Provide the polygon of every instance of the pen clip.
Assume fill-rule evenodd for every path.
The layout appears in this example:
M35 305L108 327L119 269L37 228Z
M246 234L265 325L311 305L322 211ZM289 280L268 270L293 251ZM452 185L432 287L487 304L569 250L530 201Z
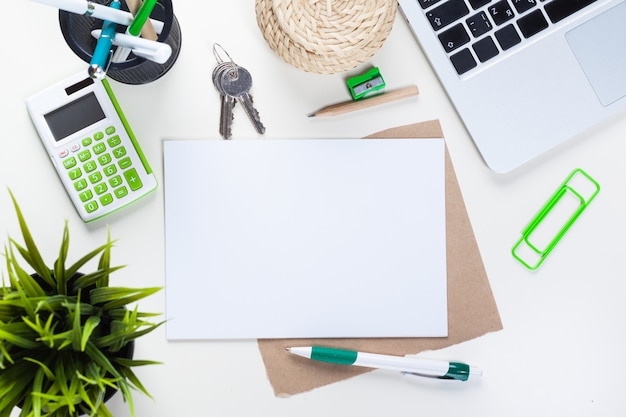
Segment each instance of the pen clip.
M109 52L107 61L106 66L106 68L104 69L104 73L105 75L108 71L112 63L112 58L114 54L114 50L112 48Z

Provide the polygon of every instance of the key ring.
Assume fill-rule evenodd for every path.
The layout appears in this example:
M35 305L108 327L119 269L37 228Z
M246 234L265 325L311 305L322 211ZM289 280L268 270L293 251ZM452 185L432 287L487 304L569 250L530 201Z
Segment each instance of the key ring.
M226 65L230 65L231 69L229 72L229 76L234 79L238 79L239 75L238 71L238 67L232 58L224 48L218 43L213 43L213 54L216 59L219 65L225 64ZM217 48L221 49L221 51L225 54L228 59L228 63L221 57L219 52L218 52Z

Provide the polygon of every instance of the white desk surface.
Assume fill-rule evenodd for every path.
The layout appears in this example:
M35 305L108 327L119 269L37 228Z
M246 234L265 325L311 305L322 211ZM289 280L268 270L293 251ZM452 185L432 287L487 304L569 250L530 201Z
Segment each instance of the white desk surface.
M177 64L165 77L149 85L129 86L113 82L114 90L157 175L162 182L162 139L218 139L219 99L210 78L215 62L211 49L216 41L254 75L253 96L270 138L360 137L386 128L433 119L440 119L505 329L440 351L430 352L430 357L461 359L484 368L484 378L466 383L412 379L377 371L289 398L274 397L255 341L168 343L163 328L139 341L136 356L165 362L137 370L155 400L135 394L136 416L226 416L413 415L526 416L530 415L621 416L626 405L623 353L626 349L625 257L626 153L626 119L613 120L508 175L494 174L484 165L447 97L400 14L386 44L369 62L347 74L321 75L305 73L284 63L267 47L256 24L254 0L227 1L174 1L175 12L182 27L183 45ZM146 200L101 223L84 225L75 213L30 122L24 103L26 97L87 66L68 49L59 30L56 9L23 0L4 3L4 21L0 28L4 46L0 96L3 150L0 154L0 182L14 191L48 259L54 260L65 219L69 219L72 237L70 252L77 256L106 240L107 225L118 242L112 260L129 266L116 274L121 285L164 286L164 226L163 187ZM576 167L583 168L601 183L602 191L537 272L528 272L509 254L522 229L566 177ZM331 119L309 119L305 115L325 105L349 99L343 78L360 73L371 65L380 67L390 89L416 83L422 92L418 98ZM0 231L17 236L17 224L6 190L0 193ZM239 107L233 127L234 140L257 136ZM164 311L164 291L142 303L143 310ZM114 416L129 416L127 407L117 395L111 404Z

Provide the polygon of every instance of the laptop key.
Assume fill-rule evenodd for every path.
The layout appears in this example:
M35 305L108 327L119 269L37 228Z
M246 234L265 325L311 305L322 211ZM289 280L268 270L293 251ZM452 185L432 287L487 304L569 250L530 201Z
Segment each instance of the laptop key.
M474 38L478 38L492 29L493 27L490 21L485 12L480 12L466 19L466 23L472 34Z
M512 9L508 4L507 0L502 0L488 7L489 12L494 22L498 26L506 22L514 17L514 13Z
M495 36L502 50L507 50L521 42L521 39L518 33L513 24L509 24L495 32Z
M538 9L518 19L517 23L520 30L525 38L529 38L534 35L540 32L548 27L548 23L542 13L540 9Z
M470 41L470 38L466 30L461 23L460 23L446 30L438 35L441 43L445 51L449 53Z
M512 0L512 2L518 14L521 14L529 10L537 5L537 1L535 0Z
M556 23L577 12L581 10L585 7L595 2L597 0L554 0L544 6L546 12L552 23Z
M477 64L470 50L466 48L449 57L453 65L456 70L458 75L461 75L466 72L476 67Z
M469 14L469 9L465 3L465 0L450 0L425 13L431 24L432 28L437 31L445 27L466 15Z
M499 54L499 51L493 40L489 35L477 42L472 46L480 62L483 63Z
M490 3L493 0L469 0L469 2L472 8L475 10Z
M422 8L422 9L426 9L431 6L437 3L442 0L419 0L419 3Z

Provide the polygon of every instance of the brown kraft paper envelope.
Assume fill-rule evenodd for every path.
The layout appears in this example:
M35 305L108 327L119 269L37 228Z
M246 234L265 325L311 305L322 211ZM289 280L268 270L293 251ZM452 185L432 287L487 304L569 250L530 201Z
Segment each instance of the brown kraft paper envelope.
M323 363L298 357L287 352L286 347L319 345L336 347L360 351L394 355L416 354L423 351L439 349L456 344L502 329L502 324L486 273L449 154L446 149L445 162L447 270L448 284L448 310L449 332L446 338L346 339L259 339L258 343L267 374L276 396L284 397L304 392L371 371L367 368ZM440 138L444 136L438 120L434 120L390 129L373 134L366 138Z

